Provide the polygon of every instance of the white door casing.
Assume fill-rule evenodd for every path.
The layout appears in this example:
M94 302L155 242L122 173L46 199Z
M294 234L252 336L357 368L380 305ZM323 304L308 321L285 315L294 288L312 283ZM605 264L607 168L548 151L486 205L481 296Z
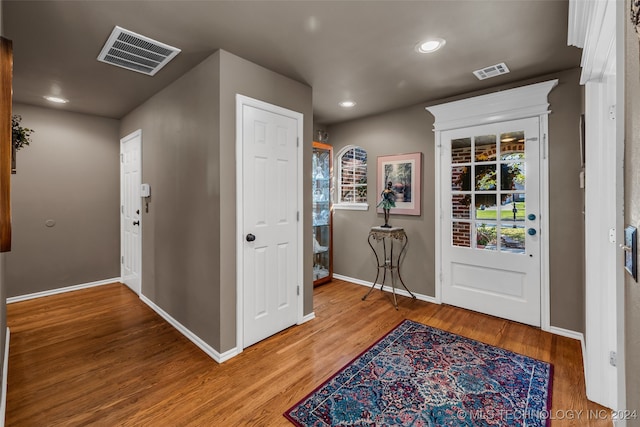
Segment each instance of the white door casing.
M458 129L442 132L441 147L442 215L442 255L442 302L540 327L540 274L541 270L539 220L540 215L539 190L539 118L531 118Z
M139 295L141 291L141 202L140 195L141 173L141 129L121 139L120 159L121 207L121 281Z
M238 224L238 351L291 326L302 321L302 235L301 150L298 146L302 130L302 115L298 113L237 94Z
M486 308L501 305L505 298L512 302L516 300L527 300L528 313L526 322L539 325L546 330L550 329L548 235L548 161L547 156L548 94L557 84L557 80L540 83L434 106L426 108L435 116L434 129L435 133L436 243L436 302L446 302L459 291L464 291L463 301L473 301L468 295L483 296L472 309L492 313L509 319L510 314ZM524 217L525 231L532 227L536 232L536 236L527 236L525 253L510 253L497 250L483 251L463 249L451 252L452 180L450 141L456 137L482 136L461 129L479 126L498 126L490 129L499 136L502 131L511 132L519 129L503 128L499 124L517 120L516 124L526 125L526 139L532 138L524 145L529 147L525 157L536 157L539 163L534 166L539 177L532 176L534 191L539 193L539 198L534 196L533 204L539 203L537 213L529 212L532 206L527 204L527 214L534 213L537 217L531 221ZM498 297L492 300L489 296L512 292L510 280L520 280L530 272L532 281L537 281L537 296L516 297L515 295ZM486 289L471 289L468 284L480 277L484 278ZM491 268L477 269L488 261ZM532 172L527 164L527 183ZM518 264L515 272L508 270ZM534 288L523 285L523 289ZM496 273L500 279L495 282ZM515 265L513 259L519 259ZM470 225L476 221L469 220ZM475 230L471 236L476 237Z
M583 49L581 65L582 69L580 83L585 86L585 260L585 371L587 398L621 413L626 409L636 409L627 405L626 396L624 270L623 254L619 244L623 241L624 215L624 102L625 22L628 3L614 0L591 1L570 0L569 5L569 20L568 39L570 44ZM623 417L613 422L617 426L627 425ZM617 354L615 364L610 361L611 351Z

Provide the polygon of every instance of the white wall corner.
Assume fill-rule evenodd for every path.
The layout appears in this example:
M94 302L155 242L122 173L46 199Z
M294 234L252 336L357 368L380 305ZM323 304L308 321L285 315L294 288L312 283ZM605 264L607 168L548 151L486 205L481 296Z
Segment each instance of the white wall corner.
M140 299L159 315L193 343L218 363L221 363L239 354L237 347L222 353L220 353L183 325L167 313L144 295L140 295Z

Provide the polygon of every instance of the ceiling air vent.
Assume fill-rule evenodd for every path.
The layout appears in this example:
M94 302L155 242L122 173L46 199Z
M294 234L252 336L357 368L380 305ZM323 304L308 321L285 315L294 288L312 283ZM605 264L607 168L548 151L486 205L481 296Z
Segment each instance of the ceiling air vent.
M181 51L181 50L130 31L116 26L107 41L97 59L102 62L107 63L130 70L153 76Z
M505 63L501 63L494 65L478 70L472 72L479 80L483 80L489 78L504 74L509 73L509 70Z

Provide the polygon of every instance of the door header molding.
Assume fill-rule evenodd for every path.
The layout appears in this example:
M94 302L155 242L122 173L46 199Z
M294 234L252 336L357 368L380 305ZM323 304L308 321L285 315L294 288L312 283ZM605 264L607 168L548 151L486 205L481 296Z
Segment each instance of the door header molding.
M550 113L548 95L553 88L558 84L558 79L469 98L428 107L425 108L435 117L434 130L440 131L525 118L538 116Z

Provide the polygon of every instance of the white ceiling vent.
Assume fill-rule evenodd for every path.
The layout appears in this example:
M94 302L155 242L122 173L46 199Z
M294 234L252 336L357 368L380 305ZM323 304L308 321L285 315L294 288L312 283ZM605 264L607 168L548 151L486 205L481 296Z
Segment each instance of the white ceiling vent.
M178 54L181 50L130 31L116 26L110 36L99 55L97 59L103 62L134 71L153 76L172 59Z
M480 80L482 80L500 75L505 74L510 72L508 68L504 62L498 64L487 67L479 70L473 71L473 74Z

